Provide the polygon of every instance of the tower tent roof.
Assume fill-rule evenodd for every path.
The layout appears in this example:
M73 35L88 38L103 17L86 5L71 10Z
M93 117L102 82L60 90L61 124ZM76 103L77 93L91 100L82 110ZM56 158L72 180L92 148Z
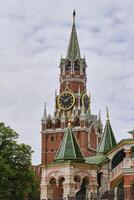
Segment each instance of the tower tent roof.
M105 154L106 153L116 146L117 142L116 144L116 140L111 126L109 118L109 115L107 115L106 125L105 126L101 141L100 141L97 151L99 152L97 153L101 153Z
M75 18L76 14L74 9L73 16L73 22L71 34L68 48L67 53L67 58L71 60L74 60L78 58L79 59L81 58L79 45L77 35L75 22Z
M70 160L84 162L85 160L83 156L79 146L73 133L73 131L71 127L68 127L65 133L60 146L58 151L56 155L55 162L65 161Z

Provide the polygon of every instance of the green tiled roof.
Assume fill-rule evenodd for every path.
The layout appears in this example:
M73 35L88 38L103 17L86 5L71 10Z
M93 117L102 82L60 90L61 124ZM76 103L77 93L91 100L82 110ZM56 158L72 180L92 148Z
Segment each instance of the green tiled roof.
M66 132L65 133L62 141L58 151L56 155L55 162L57 162L69 160L84 162L85 160L83 156L79 146L74 135L71 127L68 127Z
M102 138L98 147L97 151L100 153L104 153L104 154L106 153L116 146L117 142L116 144L116 140L114 136L114 135L110 122L109 117L106 122L105 128L103 133Z
M134 128L133 130L128 132L128 133L133 134L134 134Z
M73 13L73 21L72 30L71 34L68 48L67 53L67 58L71 60L74 60L78 58L79 59L81 58L80 54L80 50L78 41L76 29L75 22L75 10Z
M107 155L109 154L116 149L117 149L121 146L125 145L125 144L129 145L127 144L134 144L134 139L132 138L126 138L128 139L123 139L117 143L115 147L112 149L111 148L111 152L110 150Z
M109 160L105 155L100 154L100 155L93 156L89 157L86 157L86 163L92 164L96 164L97 165Z

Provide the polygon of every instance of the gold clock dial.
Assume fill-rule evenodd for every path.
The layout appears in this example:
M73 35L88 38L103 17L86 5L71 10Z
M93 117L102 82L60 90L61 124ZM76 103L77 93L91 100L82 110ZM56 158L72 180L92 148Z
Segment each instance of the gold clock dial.
M62 93L61 93L59 97L58 98L58 105L60 109L64 110L68 110L72 108L75 102L75 97L71 92L67 91L66 91Z

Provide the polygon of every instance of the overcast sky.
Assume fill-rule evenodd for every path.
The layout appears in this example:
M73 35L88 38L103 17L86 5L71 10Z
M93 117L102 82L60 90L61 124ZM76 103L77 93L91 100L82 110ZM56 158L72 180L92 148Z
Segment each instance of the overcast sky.
M54 107L54 97L55 89L59 89L59 65L61 54L65 58L70 35L72 23L72 14L74 8L76 11L76 21L78 37L80 46L81 54L86 56L88 67L87 75L88 79L87 86L88 90L91 94L92 102L92 113L97 114L100 108L104 125L105 123L105 106L109 106L111 122L117 141L129 136L128 131L134 128L134 0L79 0L11 0L0 0L0 120L9 125L18 132L20 136L19 141L31 145L34 151L33 158L33 163L40 163L40 132L41 128L40 121L43 112L44 102L47 102L47 109L48 113L53 113Z

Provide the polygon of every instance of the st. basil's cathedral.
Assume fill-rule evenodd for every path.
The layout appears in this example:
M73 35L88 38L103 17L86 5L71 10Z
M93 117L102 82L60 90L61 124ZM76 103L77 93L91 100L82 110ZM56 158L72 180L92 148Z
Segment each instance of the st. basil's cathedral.
M87 80L87 74L86 76L87 67L86 58L81 56L77 34L75 21L76 15L75 10L73 13L73 21L71 34L66 56L66 57L60 59L60 77L59 81L60 85L59 93L55 95L54 114L51 116L47 114L46 104L41 122L42 126L41 135L42 140L41 157L41 191L40 200L91 200L103 199L120 200L134 200L134 130L129 132L132 136L132 138L124 139L119 142L116 141L112 128L109 115L108 108L106 110L106 122L104 128L101 119L101 115L96 115L91 112L91 98L86 86Z

